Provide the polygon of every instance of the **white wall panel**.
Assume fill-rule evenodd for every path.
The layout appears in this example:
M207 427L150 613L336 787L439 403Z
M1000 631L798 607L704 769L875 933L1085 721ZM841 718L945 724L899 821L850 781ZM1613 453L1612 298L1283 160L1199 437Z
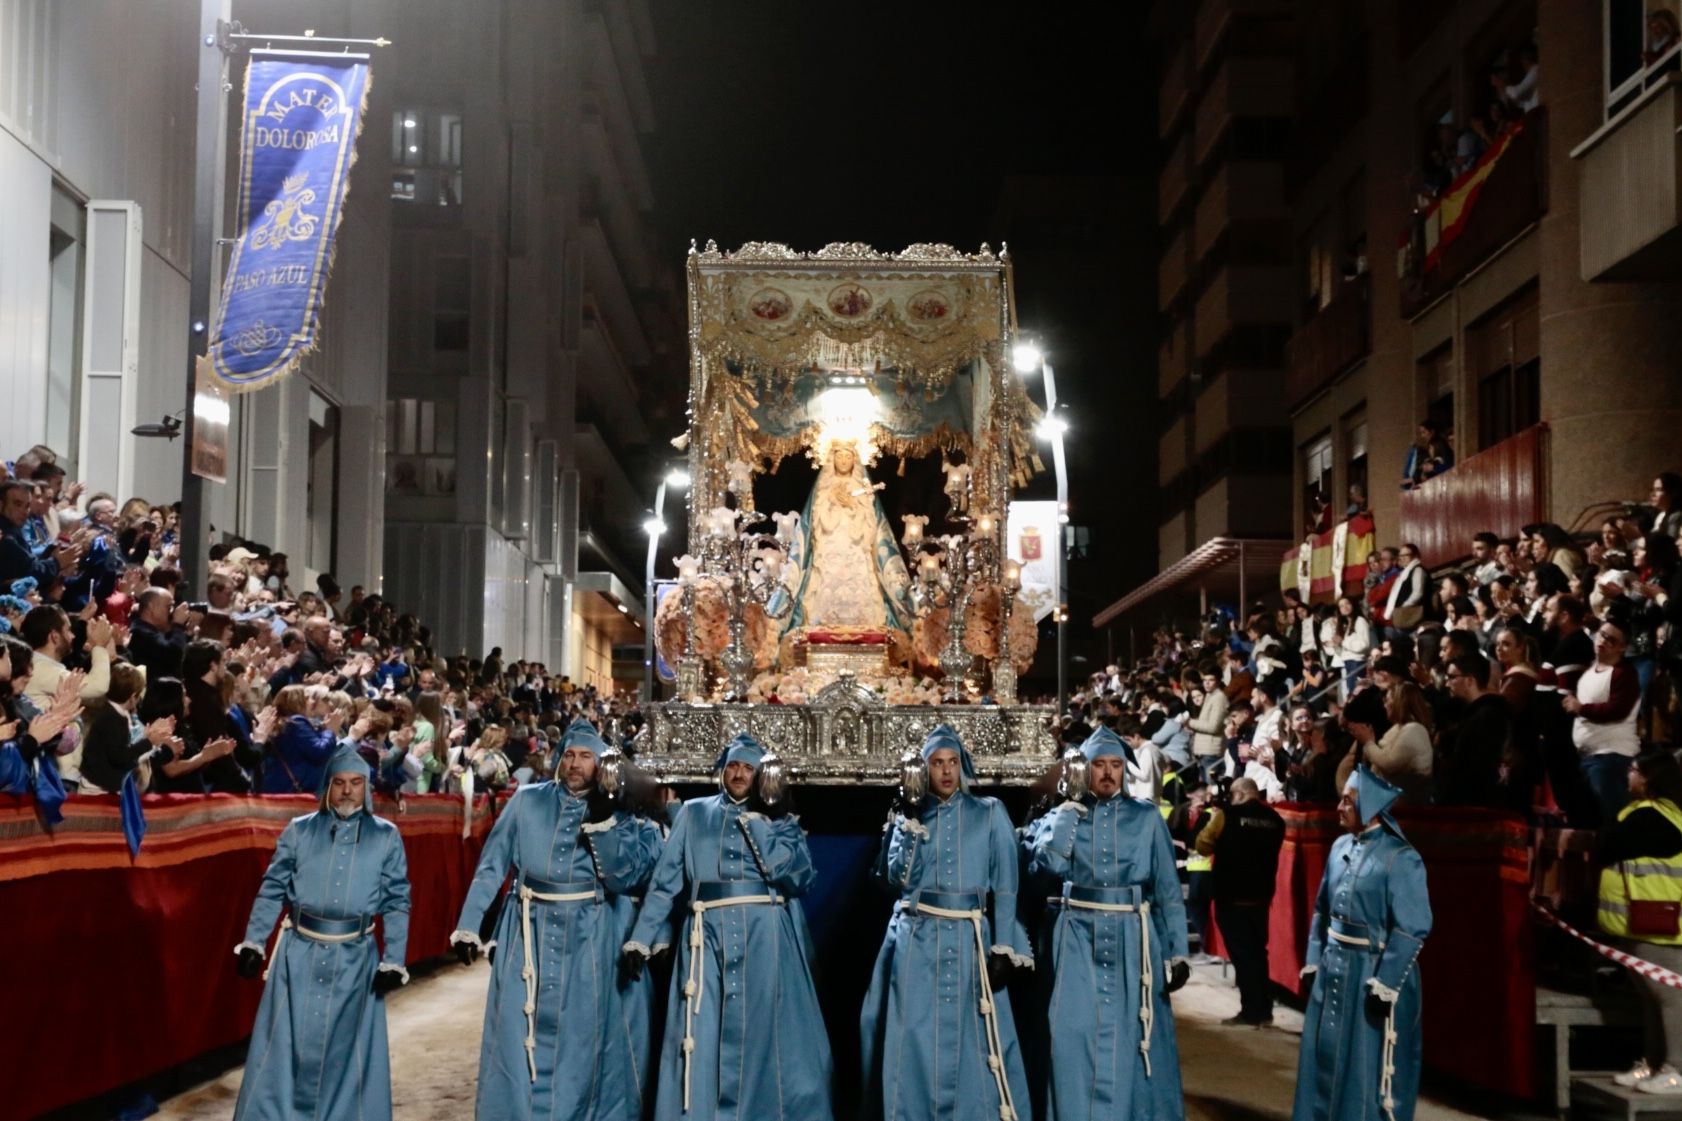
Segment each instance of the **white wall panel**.
M137 417L140 422L157 422L162 416L179 412L185 407L188 349L189 285L187 278L156 253L149 250L142 255L138 374L136 399ZM132 439L134 444L134 491L160 503L179 500L185 440ZM220 530L232 530L231 512L222 512L224 486L206 483L207 497L211 503L208 520ZM234 436L230 431L230 449Z
M39 441L45 433L49 322L51 302L50 229L52 182L50 168L11 135L0 130L0 255L0 454L10 459ZM9 86L9 76L0 68L0 90Z

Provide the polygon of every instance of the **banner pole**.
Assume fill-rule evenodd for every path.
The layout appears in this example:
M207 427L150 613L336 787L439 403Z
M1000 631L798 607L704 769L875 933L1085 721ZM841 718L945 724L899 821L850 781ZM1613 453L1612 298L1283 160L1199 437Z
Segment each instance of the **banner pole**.
M197 425L195 415L198 363L207 355L217 227L222 213L222 189L225 134L227 39L232 0L201 0L198 36L194 206L189 308L190 338L186 376L180 525L178 531L179 565L184 577L182 597L202 598L208 573L209 547L205 481L194 472L193 454Z

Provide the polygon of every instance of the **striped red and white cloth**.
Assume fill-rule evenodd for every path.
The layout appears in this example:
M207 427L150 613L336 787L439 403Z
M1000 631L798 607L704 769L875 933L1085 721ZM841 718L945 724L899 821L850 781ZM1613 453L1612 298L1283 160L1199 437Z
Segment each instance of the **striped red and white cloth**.
M1606 945L1588 936L1567 923L1556 914L1536 902L1532 906L1544 920L1592 948L1596 952L1646 978L1668 987L1682 989L1682 975L1615 948Z

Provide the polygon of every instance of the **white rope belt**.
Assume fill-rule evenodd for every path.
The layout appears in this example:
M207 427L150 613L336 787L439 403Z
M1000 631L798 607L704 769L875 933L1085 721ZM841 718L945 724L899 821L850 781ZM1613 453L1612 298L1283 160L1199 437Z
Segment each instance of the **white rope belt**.
M1154 968L1150 947L1150 902L1142 901L1136 905L1085 901L1069 897L1060 900L1069 907L1100 912L1121 913L1139 912L1140 916L1141 963L1140 970L1140 1011L1141 1035L1140 1050L1143 1057L1146 1077L1151 1077L1150 1045L1154 1022Z
M1001 1121L1014 1121L1017 1115L1005 1072L1002 1051L1002 1042L997 1019L996 1004L986 972L987 951L983 931L983 912L979 910L956 910L938 907L919 901L916 905L918 911L936 917L969 921L974 932L976 947L976 965L981 1010L987 1034L988 1065L994 1077L1001 1103L999 1110Z
M531 917L532 900L548 903L590 900L596 897L595 890L561 893L540 893L522 883L518 889L521 906L523 957L522 978L525 990L525 1001L523 1006L527 1027L524 1044L531 1081L535 1083L537 1075L535 1064L535 1003L538 984Z
M682 1047L684 1068L683 1077L683 1111L688 1112L690 1105L690 1073L694 1048L693 1023L702 1001L704 986L704 975L699 967L704 945L704 915L707 911L725 907L756 904L774 904L778 900L770 894L731 897L710 901L694 900L691 904L693 918L688 942L689 952L688 975L683 991L685 996L685 1031Z
M1383 1028L1380 1091L1382 1107L1389 1121L1395 1121L1394 1113L1393 1078L1395 1071L1395 1050L1398 1040L1395 1023L1399 996L1397 1000L1387 1002L1388 1010ZM1368 938L1343 934L1334 928L1328 928L1327 932L1334 941L1349 946L1370 948L1373 944Z
M298 935L312 941L331 944L350 942L365 936L365 930L334 935L315 933L295 926L289 914L281 923L272 952L262 974L262 979L267 982L274 963L278 959L287 931L296 930Z

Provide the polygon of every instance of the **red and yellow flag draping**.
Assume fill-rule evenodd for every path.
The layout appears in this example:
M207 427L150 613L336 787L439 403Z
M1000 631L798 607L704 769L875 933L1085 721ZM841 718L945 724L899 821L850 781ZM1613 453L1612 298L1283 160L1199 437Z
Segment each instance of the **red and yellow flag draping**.
M1524 128L1522 119L1498 136L1472 167L1456 179L1430 206L1421 216L1420 224L1424 242L1416 250L1412 244L1412 230L1404 231L1399 248L1398 273L1404 277L1410 270L1409 259L1414 252L1423 251L1423 258L1417 270L1422 273L1435 269L1440 262L1441 253L1461 235L1489 176Z
M1302 545L1285 553L1281 563L1281 590L1297 589L1305 602L1333 602L1345 589L1359 589L1363 582L1368 558L1376 548L1375 524L1371 514L1361 514L1305 540Z

